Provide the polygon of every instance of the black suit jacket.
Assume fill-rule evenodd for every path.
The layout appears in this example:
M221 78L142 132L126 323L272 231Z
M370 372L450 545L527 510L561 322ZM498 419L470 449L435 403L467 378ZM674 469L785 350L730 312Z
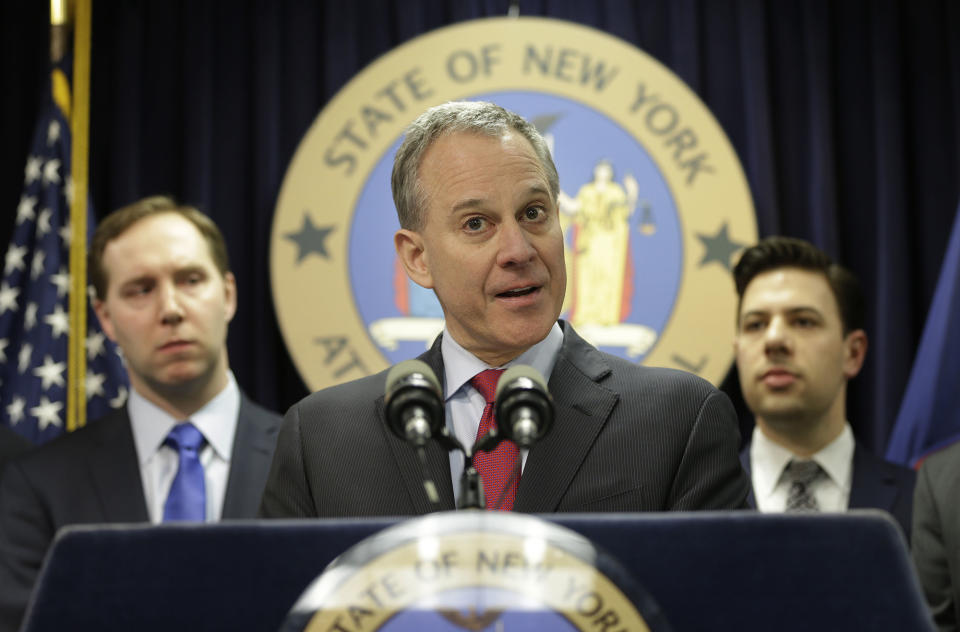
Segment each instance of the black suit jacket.
M960 442L934 453L924 461L919 471L914 500L912 554L923 590L938 630L953 631L960 629Z
M565 337L548 385L556 407L555 423L550 433L529 451L513 508L521 512L694 510L744 507L749 484L737 458L739 435L737 419L728 398L703 379L681 371L643 367L597 350L579 337L570 325L561 322ZM264 517L407 515L455 509L448 454L433 442L427 449L427 469L438 487L440 502L432 505L423 490L423 470L414 448L389 433L384 417L385 372L312 394L291 408L285 418L260 511ZM441 377L443 368L439 337L431 349L420 357Z
M33 444L10 428L4 425L0 424L0 477L7 461L15 456L32 448Z
M858 442L855 446L853 458L851 487L848 509L861 509L872 508L884 510L891 514L899 524L909 543L911 535L911 518L913 503L913 492L917 474L911 469L884 460L872 454ZM750 474L751 470L749 453L750 443L741 452L741 461L746 472ZM747 499L750 507L757 508L752 485Z
M16 630L23 615L34 581L54 536L59 528L71 524L144 522L149 520L129 416L125 406L75 432L67 434L9 462L0 484L0 630ZM255 517L274 450L280 417L242 396L222 514L223 519Z

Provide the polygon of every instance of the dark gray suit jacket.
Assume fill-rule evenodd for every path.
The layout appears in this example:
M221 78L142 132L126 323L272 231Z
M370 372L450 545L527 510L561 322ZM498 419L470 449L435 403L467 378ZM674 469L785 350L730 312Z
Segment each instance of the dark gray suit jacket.
M32 448L33 444L28 440L24 438L7 426L0 424L0 477L2 477L2 472L6 462L15 456Z
M570 325L562 322L564 340L548 384L557 409L553 431L529 451L513 508L521 512L646 511L743 508L749 484L737 458L739 439L738 422L729 399L703 379L681 371L643 367L599 351L579 337ZM455 509L448 454L434 443L427 448L427 469L438 487L440 503L432 505L423 490L423 471L414 448L390 434L384 418L385 372L312 394L291 408L285 417L260 513L266 517L400 516ZM420 357L441 377L443 368L439 337L431 349Z
M921 584L938 629L943 631L960 629L960 442L929 456L921 465L916 486L914 503L912 553Z
M10 461L0 482L0 631L16 629L24 613L32 586L57 529L73 524L145 522L149 520L129 417L125 406L75 432L67 434ZM222 515L223 519L255 517L274 450L281 417L260 407L242 396Z
M858 442L855 446L853 458L851 490L848 505L850 509L876 508L886 511L894 517L903 531L908 543L911 537L911 516L913 504L913 491L916 479L916 473L910 469L884 460L872 454ZM741 460L747 474L751 472L749 453L750 446L748 443L741 453ZM748 499L750 507L756 507L752 484Z

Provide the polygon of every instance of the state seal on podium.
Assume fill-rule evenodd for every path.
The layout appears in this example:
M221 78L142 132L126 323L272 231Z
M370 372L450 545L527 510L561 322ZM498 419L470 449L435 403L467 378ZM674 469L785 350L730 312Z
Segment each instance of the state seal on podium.
M416 519L387 529L358 544L336 559L309 587L294 606L281 630L316 632L499 631L617 632L622 630L664 632L671 628L656 603L618 563L579 534L536 517L502 512L459 511Z

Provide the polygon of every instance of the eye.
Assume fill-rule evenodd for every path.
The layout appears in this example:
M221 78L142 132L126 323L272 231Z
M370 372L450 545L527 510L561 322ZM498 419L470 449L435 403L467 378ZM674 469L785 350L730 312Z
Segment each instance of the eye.
M464 226L468 232L477 232L482 230L485 226L485 220L481 217L475 216L466 220Z
M131 284L124 287L121 292L122 296L133 298L146 295L152 290L152 284L144 283L134 283L136 284Z
M800 316L796 318L795 317L794 322L795 326L803 328L815 327L816 321L810 317Z
M547 213L546 209L542 206L538 205L534 205L526 208L523 212L524 219L528 221L537 221L546 217Z
M757 320L751 320L743 323L742 327L743 331L748 332L753 332L761 330L763 325L763 321Z
M189 271L184 271L177 274L176 281L178 285L187 286L196 286L201 284L206 280L207 276L202 270L187 270Z

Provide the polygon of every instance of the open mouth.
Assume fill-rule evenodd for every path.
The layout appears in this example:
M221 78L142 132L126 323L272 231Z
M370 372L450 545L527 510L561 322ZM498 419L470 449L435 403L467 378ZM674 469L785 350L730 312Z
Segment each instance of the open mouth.
M531 294L538 290L540 286L527 286L529 287L520 288L500 293L495 296L505 298L512 298L524 296Z

